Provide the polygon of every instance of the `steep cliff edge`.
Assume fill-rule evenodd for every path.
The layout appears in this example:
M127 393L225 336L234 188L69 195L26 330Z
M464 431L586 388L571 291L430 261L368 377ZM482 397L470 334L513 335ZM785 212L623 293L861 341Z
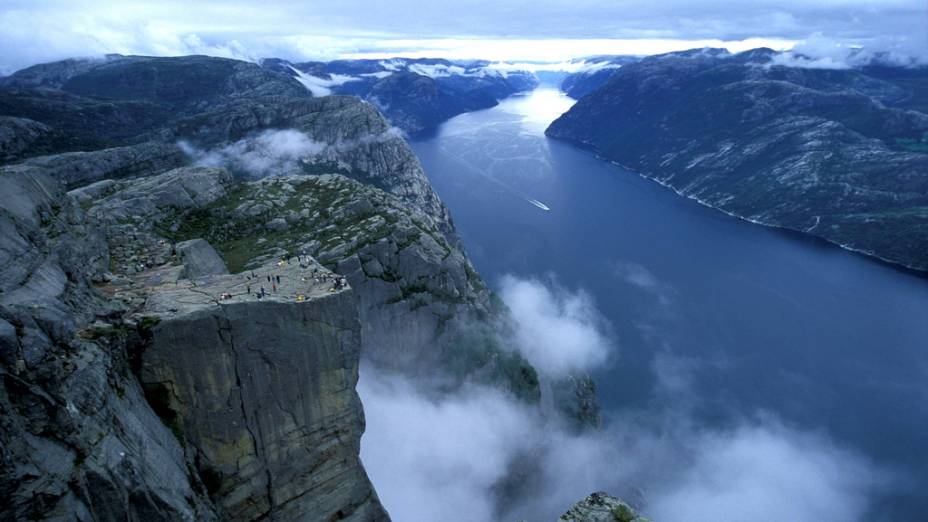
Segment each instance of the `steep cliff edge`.
M928 116L919 100L928 80L928 68L906 71L901 79L881 67L836 71L778 66L778 54L765 48L732 55L723 50L704 49L651 57L619 68L603 86L585 96L548 128L547 135L570 141L668 186L683 195L754 222L783 227L814 235L857 251L920 270L928 270L928 145Z
M357 458L364 417L355 391L360 345L358 311L350 288L333 292L321 287L303 290L300 299L282 288L273 298L258 301L254 294L218 303L219 296L247 279L246 275L183 279L186 269L170 245L151 242L149 248L163 251L160 259L139 259L140 246L153 238L123 235L133 217L148 218L162 211L196 208L224 195L229 173L214 169L178 169L159 182L135 183L128 198L94 205L92 200L111 184L65 194L59 184L37 167L3 167L0 179L6 198L0 214L4 269L0 296L2 447L1 490L10 501L2 506L3 518L119 520L253 520L268 517L278 520L388 520Z
M183 168L139 181L114 183L93 205L89 214L102 216L119 242L113 245L113 264L129 273L164 256L164 240L181 241L203 237L220 252L233 273L253 270L283 258L308 255L345 277L356 290L362 327L362 351L368 359L382 367L410 375L450 378L458 382L473 378L502 387L527 400L536 401L540 393L536 372L518 353L500 344L498 335L504 313L460 250L446 239L435 219L396 197L338 174L274 177L252 182L238 182L222 169ZM94 192L93 186L75 193ZM138 238L127 244L125 237Z
M301 282L303 271L297 264L282 268L275 264L255 270L261 275L273 272L282 284L259 300L257 284L244 274L214 277L151 288L144 314L153 323L138 356L141 383L156 410L191 448L198 469L212 497L227 516L235 520L383 520L387 518L358 459L364 423L360 402L356 392L360 346L360 324L354 297L348 288L330 292L327 285Z

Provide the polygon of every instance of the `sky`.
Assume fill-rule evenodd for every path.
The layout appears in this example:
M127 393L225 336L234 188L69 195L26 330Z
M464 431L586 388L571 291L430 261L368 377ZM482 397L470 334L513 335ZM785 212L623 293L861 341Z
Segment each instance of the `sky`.
M78 56L93 56L108 53L162 55L205 54L254 60L272 56L295 60L398 56L557 61L596 54L651 54L704 46L722 46L737 51L764 45L783 50L814 38L819 48L861 46L918 54L928 50L928 3L924 0L663 0L572 0L568 1L476 0L447 1L393 0L286 1L264 0L130 2L117 0L0 0L0 73L8 73L31 64Z

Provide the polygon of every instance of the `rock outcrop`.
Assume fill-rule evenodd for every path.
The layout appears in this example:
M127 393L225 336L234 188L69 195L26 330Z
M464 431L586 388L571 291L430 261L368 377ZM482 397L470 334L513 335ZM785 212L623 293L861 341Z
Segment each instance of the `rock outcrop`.
M156 219L165 213L196 209L224 196L229 173L218 169L186 168L134 182L110 182L64 194L62 185L38 167L21 165L0 170L0 182L5 198L0 220L2 258L9 268L2 272L0 303L0 395L1 489L6 500L0 511L8 519L183 520L388 520L357 458L364 417L355 389L359 359L360 325L356 302L349 287L332 292L320 284L294 295L285 283L298 278L274 265L283 283L265 300L247 292L250 275L205 275L222 271L221 261L203 268L200 258L211 249L203 240L175 246L142 233L133 235L132 222ZM199 271L197 283L183 277L193 268ZM221 299L226 291L245 295Z
M176 244L175 249L179 255L184 266L184 270L181 276L187 279L196 280L207 276L228 274L228 270L225 265L222 259L212 246L204 240L199 238L186 241Z
M647 518L642 517L628 504L603 492L597 492L590 495L583 500L578 502L558 518L558 522L649 522Z
M474 377L509 390L525 399L538 400L538 379L533 369L515 352L500 345L495 332L501 311L492 301L489 292L459 248L445 239L437 220L399 198L338 174L276 177L240 184L196 213L172 212L154 220L149 213L141 224L176 241L199 237L207 239L224 257L232 272L248 271L278 259L298 255L311 255L333 271L345 276L358 293L362 327L362 350L367 358L382 367L412 375L448 374L458 380ZM267 226L278 221L286 226ZM148 180L160 185L157 179L167 174Z
M149 175L185 165L190 160L176 144L153 142L145 142L136 145L83 152L75 152L35 157L25 161L26 164L43 168L68 187L78 187L102 180L111 180Z
M0 518L11 520L217 520L217 513L194 475L180 443L152 411L130 369L125 345L134 328L114 320L121 315L121 306L102 297L92 287L93 279L102 275L108 263L106 244L100 230L87 222L76 200L69 198L52 178L36 168L10 167L0 169L0 258L5 268L0 274L0 495Z
M5 116L0 116L0 164L18 159L25 151L40 146L41 141L48 138L52 132L48 126L30 119Z
M349 287L332 292L330 285L303 277L310 272L293 263L280 268L276 263L254 270L262 282L267 274L281 283L265 283L267 295L259 299L259 283L246 274L228 275L151 287L144 314L152 324L139 354L140 380L155 409L190 447L199 473L219 508L232 520L368 521L388 519L358 459L364 423L360 402L355 389L358 377L360 326L355 300Z
M921 270L928 270L928 113L920 94L928 84L928 68L895 72L881 67L839 71L777 66L777 53L765 48L732 55L723 50L707 49L650 57L622 67L601 87L587 95L548 127L547 134L579 145L668 186L683 195L751 221L797 230L886 260Z

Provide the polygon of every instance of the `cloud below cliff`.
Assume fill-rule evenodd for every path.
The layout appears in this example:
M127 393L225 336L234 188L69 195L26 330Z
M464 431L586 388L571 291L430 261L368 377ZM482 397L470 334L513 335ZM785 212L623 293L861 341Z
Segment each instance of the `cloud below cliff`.
M592 491L605 490L634 502L644 502L643 513L662 522L697 520L743 520L776 521L863 520L874 494L893 483L893 477L822 433L791 427L767 412L733 415L735 420L710 426L697 417L698 399L692 395L688 375L701 363L662 353L652 362L658 378L652 401L637 408L606 412L607 428L578 435L555 418L500 391L472 384L453 392L428 390L413 382L363 364L359 389L366 412L367 430L362 441L362 459L383 502L395 520L551 520ZM596 309L581 291L568 292L552 283L509 277L502 285L522 330L523 339L585 340L610 353L617 349L600 328ZM580 358L592 364L600 359Z
M772 417L762 416L719 430L697 425L692 418L679 412L619 414L605 431L578 436L498 391L476 386L439 397L419 390L403 379L387 377L368 368L363 371L359 391L365 406L367 431L362 442L362 459L386 508L396 520L553 520L573 503L593 491L606 490L633 502L644 500L643 512L657 521L672 522L694 520L818 521L823 520L863 520L873 492L888 479L857 454L841 448L824 436L787 427ZM511 499L502 494L506 477L513 465L522 468L514 482L524 488Z
M544 282L505 276L501 282L499 295L512 312L516 327L516 342L526 359L541 372L548 375L561 376L574 369L589 371L603 364L610 354L610 343L607 323L597 311L590 295L582 290L573 292L560 287L553 281Z

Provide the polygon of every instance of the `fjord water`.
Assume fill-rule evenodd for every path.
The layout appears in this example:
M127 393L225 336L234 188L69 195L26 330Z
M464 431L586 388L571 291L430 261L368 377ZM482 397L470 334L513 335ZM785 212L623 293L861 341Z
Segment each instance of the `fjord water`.
M769 413L793 428L819 433L900 477L876 510L887 519L916 520L928 512L928 371L928 279L800 235L744 222L676 195L668 189L566 144L543 137L547 124L570 107L572 101L553 89L543 89L509 99L492 109L461 115L444 124L435 136L412 143L436 189L450 209L473 262L492 287L506 274L555 281L569 290L586 290L610 325L618 349L607 368L595 371L600 401L608 420L627 411L647 412L667 401L668 391L679 394L670 400L686 400L700 423L723 428L741 419Z

